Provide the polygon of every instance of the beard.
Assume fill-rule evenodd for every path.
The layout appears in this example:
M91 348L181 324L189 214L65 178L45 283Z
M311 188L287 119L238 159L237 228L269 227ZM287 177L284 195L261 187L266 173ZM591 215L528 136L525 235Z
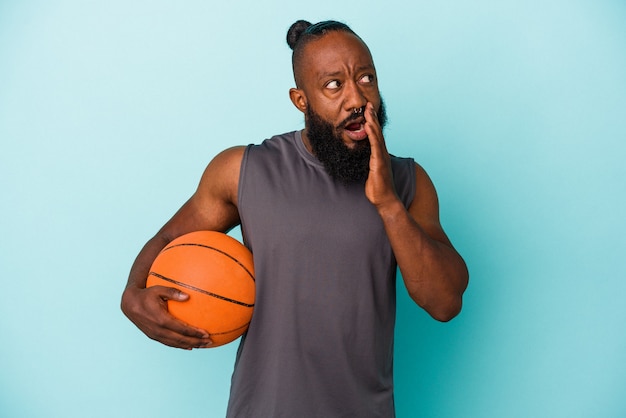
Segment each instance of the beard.
M363 113L353 114L337 126L325 120L309 106L306 111L306 122L307 136L315 156L323 165L327 173L334 179L344 184L364 184L369 174L369 163L371 152L369 139L365 139L356 143L353 149L344 144L342 136L343 130L350 122L362 117ZM380 107L377 113L378 121L382 129L386 125L387 119L384 103L381 97Z

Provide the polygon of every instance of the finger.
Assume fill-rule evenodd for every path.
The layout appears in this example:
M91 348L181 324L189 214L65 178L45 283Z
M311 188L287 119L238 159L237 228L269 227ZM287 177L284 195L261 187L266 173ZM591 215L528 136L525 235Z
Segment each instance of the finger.
M365 115L366 122L365 127L369 139L372 152L374 158L379 158L386 154L386 149L381 126L380 126L376 112L372 103L368 102L366 106Z
M206 339L210 337L210 334L205 330L188 324L168 314L168 320L162 324L163 328L173 331L176 333L186 337L202 339Z
M382 132L382 128L379 123L375 109L372 103L368 102L366 106L365 115L366 122L365 127L370 143L372 161L373 161L377 164L386 164L386 162L389 158L385 143L384 137Z
M189 350L196 348L206 348L210 347L214 344L210 338L198 338L190 337L171 331L164 330L157 335L149 336L153 339L171 347Z
M372 103L368 102L366 106L365 112L364 114L366 122L365 127L369 135L370 139L380 139L382 132L377 116L376 112Z
M200 337L190 336L182 334L175 332L168 333L166 337L167 341L171 341L171 346L179 348L189 349L198 348L206 348L212 346L213 342L208 335L208 333L206 337Z
M167 345L180 348L198 348L211 346L212 342L210 335L206 330L191 326L167 313L159 323L159 327L155 329L154 338L162 342Z
M170 314L167 304L168 302L164 300L163 303L167 312L161 325L163 328L171 330L180 335L193 338L205 339L209 338L209 333L205 330L201 328L196 327L186 323ZM183 304L188 298L188 296L182 300ZM175 299L169 299L173 301Z
M154 286L146 290L156 292L158 296L158 300L162 310L162 314L155 318L162 329L167 331L171 330L176 334L186 337L195 338L205 340L209 339L209 334L206 330L192 326L176 318L169 313L168 301L179 302L183 303L189 299L188 294L176 288L161 286Z
M189 299L189 295L179 289L171 287L161 286L155 286L148 288L153 291L157 292L161 298L166 301L169 300L177 301L181 302L185 301Z

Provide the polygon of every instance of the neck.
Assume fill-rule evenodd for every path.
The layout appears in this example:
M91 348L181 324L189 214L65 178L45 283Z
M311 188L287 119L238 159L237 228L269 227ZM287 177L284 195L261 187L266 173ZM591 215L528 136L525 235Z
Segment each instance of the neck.
M314 153L307 134L307 128L306 128L301 131L302 140L305 146L305 147L310 154L314 155Z

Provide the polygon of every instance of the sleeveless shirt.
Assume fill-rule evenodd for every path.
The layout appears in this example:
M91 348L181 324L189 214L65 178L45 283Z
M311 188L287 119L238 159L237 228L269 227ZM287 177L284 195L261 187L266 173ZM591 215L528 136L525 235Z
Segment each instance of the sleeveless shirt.
M254 255L256 294L255 309L248 331L241 339L236 358L227 413L227 417L305 417L394 417L393 380L393 340L396 296L395 291L397 265L380 217L365 195L363 184L345 185L332 179L317 159L308 152L298 131L276 136L245 149L240 173L238 205L244 241ZM413 159L392 157L392 166L396 192L407 208L413 198L415 189L415 165Z

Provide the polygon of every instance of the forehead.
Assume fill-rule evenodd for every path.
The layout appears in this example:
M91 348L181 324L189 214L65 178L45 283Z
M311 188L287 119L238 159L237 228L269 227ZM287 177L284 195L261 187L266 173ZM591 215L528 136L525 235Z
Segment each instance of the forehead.
M313 77L317 78L322 75L367 68L374 69L373 59L369 50L363 41L356 36L348 32L340 31L335 31L327 34L319 39L312 41L306 45L303 54L303 61L302 65L303 75L308 78Z

